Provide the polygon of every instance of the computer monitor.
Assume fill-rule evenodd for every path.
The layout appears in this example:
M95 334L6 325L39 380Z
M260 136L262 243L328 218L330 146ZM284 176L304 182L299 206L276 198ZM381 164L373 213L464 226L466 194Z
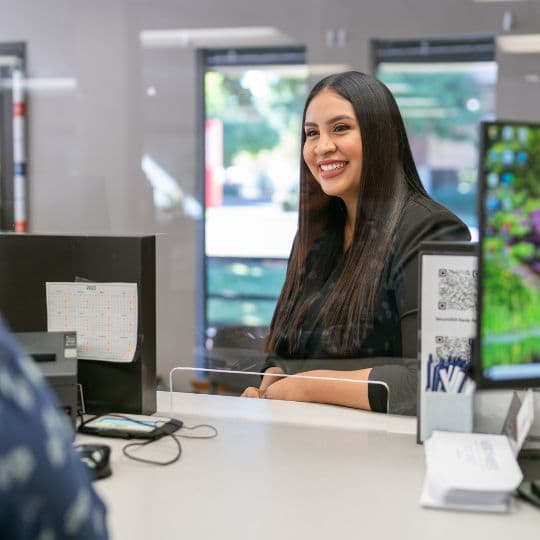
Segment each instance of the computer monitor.
M479 189L479 237L477 338L473 358L473 375L479 389L497 389L540 388L540 124L512 121L481 122L480 131ZM518 490L521 496L540 507L540 448L532 447L521 451L519 462L526 478ZM509 414L517 414L511 403Z
M156 412L156 265L154 236L81 236L1 233L0 238L0 311L14 332L47 332L46 282L71 282L82 280L103 283L136 283L138 308L137 327L138 341L133 361L124 363L99 360L78 360L78 379L83 388L86 411L92 413L114 412L151 413Z
M540 124L511 121L482 122L480 130L479 191L479 284L477 340L474 358L474 374L479 388L513 388L540 387Z

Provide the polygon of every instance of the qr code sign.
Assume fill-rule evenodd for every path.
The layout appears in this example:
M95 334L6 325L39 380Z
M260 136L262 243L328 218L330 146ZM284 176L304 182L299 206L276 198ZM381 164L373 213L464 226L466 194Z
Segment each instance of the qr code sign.
M438 292L438 310L458 310L462 311L476 309L476 292L477 270L453 270L444 268L440 268L438 272L439 283Z
M435 336L436 348L436 357L440 358L459 357L464 360L470 360L471 356L471 339L469 338L446 336Z

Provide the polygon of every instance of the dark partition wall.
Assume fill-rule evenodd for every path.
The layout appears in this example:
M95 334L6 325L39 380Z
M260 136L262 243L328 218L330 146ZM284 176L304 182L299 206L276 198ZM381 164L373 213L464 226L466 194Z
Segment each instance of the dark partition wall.
M138 343L134 361L130 363L122 363L86 360L79 360L79 381L83 387L86 408L88 412L96 413L109 411L143 413L155 412L156 372L156 295L155 236L116 237L112 236L75 236L0 234L0 311L14 332L47 331L46 290L46 281L72 282L81 279L103 283L112 282L136 283L138 290Z

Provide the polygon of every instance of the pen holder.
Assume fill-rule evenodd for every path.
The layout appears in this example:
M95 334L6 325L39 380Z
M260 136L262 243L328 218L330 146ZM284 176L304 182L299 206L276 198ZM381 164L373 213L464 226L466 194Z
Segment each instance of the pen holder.
M456 432L464 432L469 433L473 431L473 419L474 393L432 392L426 391L424 394L424 405L423 412L420 422L420 441L424 441L429 438L434 430Z

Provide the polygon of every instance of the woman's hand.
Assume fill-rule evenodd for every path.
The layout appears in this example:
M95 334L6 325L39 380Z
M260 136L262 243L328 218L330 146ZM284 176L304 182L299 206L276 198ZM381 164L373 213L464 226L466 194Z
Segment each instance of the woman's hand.
M249 387L244 390L242 397L294 401L307 401L307 393L308 385L305 380L299 378L277 377L283 374L283 370L278 367L272 367L267 370L264 375L259 388Z
M293 377L287 377L279 380L267 388L261 397L267 399L293 401L303 402L310 401L308 396L309 384L311 381L305 379Z
M277 377L269 374L283 374L282 370L276 367L268 369L258 389L251 387L247 388L242 395L248 397L304 402L324 403L345 406L367 410L371 410L368 391L371 368L351 371L315 370L297 374L306 377ZM358 384L363 381L367 384Z
M251 387L247 387L240 397L259 398L265 397L264 395L269 386L278 381L281 377L276 376L283 374L283 370L278 367L271 367L266 370L264 374L259 388Z
M255 398L262 398L262 394L258 388L252 387L247 387L243 392L240 397Z

